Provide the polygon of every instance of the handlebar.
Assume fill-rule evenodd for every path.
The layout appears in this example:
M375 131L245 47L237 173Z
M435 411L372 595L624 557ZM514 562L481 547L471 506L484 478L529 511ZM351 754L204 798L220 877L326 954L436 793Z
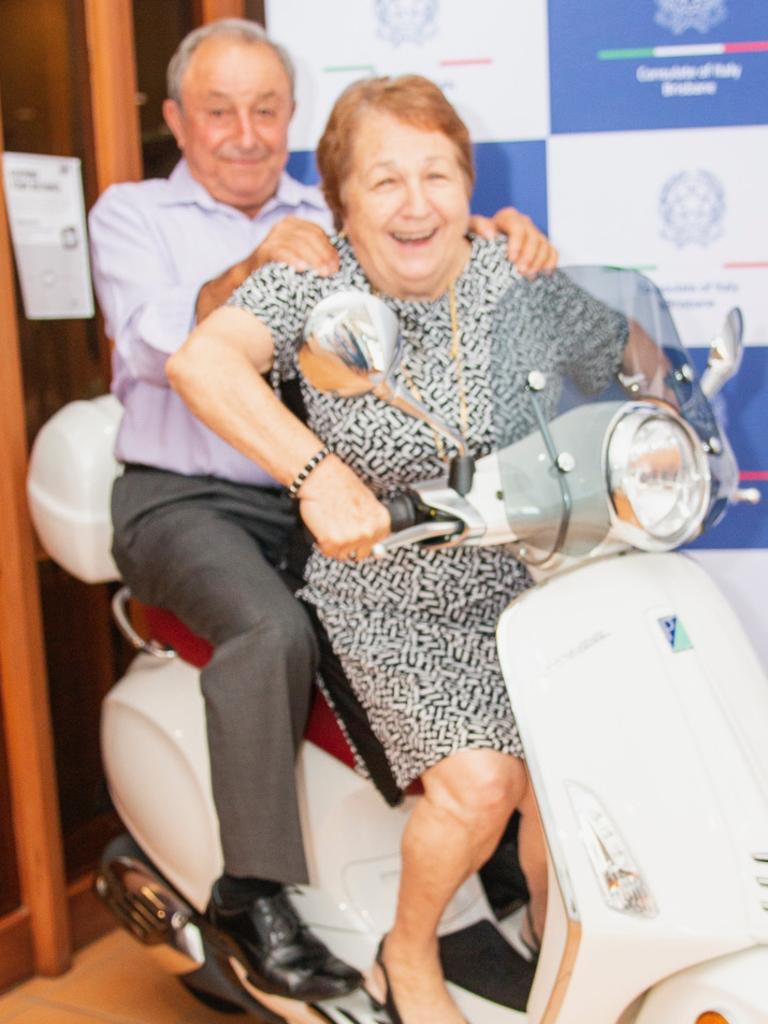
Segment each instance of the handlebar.
M372 553L375 558L382 558L390 551L406 545L438 540L463 532L464 524L457 519L448 517L440 519L436 510L423 505L414 495L406 492L399 492L381 500L389 512L392 524L392 532L388 537L374 545Z
M409 528L415 525L417 521L417 508L415 500L409 493L399 492L387 498L382 499L382 503L387 509L390 515L391 523L391 530L393 534Z

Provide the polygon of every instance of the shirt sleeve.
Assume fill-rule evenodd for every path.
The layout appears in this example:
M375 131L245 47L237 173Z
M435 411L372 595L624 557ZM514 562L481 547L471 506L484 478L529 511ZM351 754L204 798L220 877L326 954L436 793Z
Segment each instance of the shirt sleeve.
M283 264L272 263L266 265L255 272L233 293L227 304L247 310L268 327L272 336L274 345L274 364L272 377L275 384L298 377L296 357L299 343L303 337L303 329L311 309L321 296L317 275L310 271L298 272Z
M157 226L144 204L134 200L125 186L113 186L102 195L89 214L89 227L94 285L108 335L113 341L131 376L158 385L166 386L165 365L168 355L180 347L194 325L195 309L199 288L204 282L195 285L179 282Z

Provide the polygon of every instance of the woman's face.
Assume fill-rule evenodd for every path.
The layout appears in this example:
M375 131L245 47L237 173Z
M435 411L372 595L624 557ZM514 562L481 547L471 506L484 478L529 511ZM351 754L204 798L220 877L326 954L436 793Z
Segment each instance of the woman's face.
M461 272L470 252L466 236L469 218L468 184L461 168L455 144L441 132L414 127L385 112L368 112L357 129L350 173L341 189L345 212L344 229L373 287L400 298L427 299L439 296Z

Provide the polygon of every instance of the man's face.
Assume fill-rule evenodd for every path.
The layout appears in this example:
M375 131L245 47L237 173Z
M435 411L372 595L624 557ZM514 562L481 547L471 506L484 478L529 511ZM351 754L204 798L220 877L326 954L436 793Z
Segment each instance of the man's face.
M193 176L218 200L253 216L274 194L288 157L287 132L293 108L289 78L278 57L269 46L220 35L204 41L193 54L181 84L181 105L169 99L164 102L165 118L186 158Z

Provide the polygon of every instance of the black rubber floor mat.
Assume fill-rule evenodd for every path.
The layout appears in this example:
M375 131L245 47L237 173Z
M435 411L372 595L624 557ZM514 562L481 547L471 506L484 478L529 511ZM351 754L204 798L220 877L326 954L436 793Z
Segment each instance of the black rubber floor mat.
M448 980L473 993L514 1010L525 1011L535 972L535 965L522 958L491 922L487 920L440 938L440 952L445 975Z

